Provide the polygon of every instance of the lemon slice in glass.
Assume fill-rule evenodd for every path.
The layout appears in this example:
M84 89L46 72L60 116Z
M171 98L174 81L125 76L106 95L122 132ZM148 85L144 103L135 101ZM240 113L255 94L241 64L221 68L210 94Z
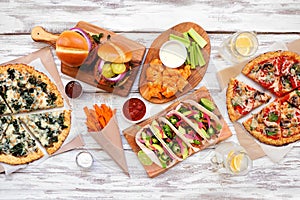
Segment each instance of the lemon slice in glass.
M252 47L253 49L253 44L250 38L246 35L241 34L241 35L238 36L235 42L235 45L236 49L240 54L244 56L248 56L250 54Z
M244 154L239 154L235 155L232 159L230 163L230 167L233 172L239 172L241 171L241 167L242 161L244 157Z

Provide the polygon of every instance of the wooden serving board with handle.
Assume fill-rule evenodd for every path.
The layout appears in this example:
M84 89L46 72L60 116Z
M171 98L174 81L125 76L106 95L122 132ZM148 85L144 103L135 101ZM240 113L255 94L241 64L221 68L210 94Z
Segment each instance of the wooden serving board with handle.
M131 62L133 66L128 79L123 85L119 86L113 87L108 84L100 84L95 80L94 75L94 69L97 65L99 58L97 55L97 46L91 51L89 56L93 56L93 62L85 63L79 67L70 67L65 65L61 62L61 72L69 76L84 82L88 84L120 96L128 96L135 79L137 75L139 67L142 63L143 58L145 53L146 47L123 36L117 34L113 32L83 21L81 21L76 24L75 28L80 28L91 35L98 35L102 32L103 36L100 41L100 45L106 41L109 35L110 36L110 40L116 43L126 44L132 52L132 58ZM48 32L43 28L38 26L33 28L31 32L32 39L38 42L44 42L49 44L55 48L56 41L59 37L59 34L53 34ZM86 59L90 61L92 59Z
M128 143L136 154L137 155L140 150L141 150L139 146L137 145L135 141L135 137L137 133L140 129L146 125L151 123L154 119L158 119L159 117L164 116L170 111L176 108L176 107L181 101L190 99L199 102L201 98L206 98L214 102L209 92L206 87L201 87L201 88L190 94L178 100L162 111L151 117L139 123L129 127L126 129L122 131ZM220 135L217 142L220 142L228 138L233 134L224 119L218 108L214 103L215 107L216 107L214 111L213 112L220 120L222 124L222 129L220 133ZM169 168L165 169L166 168L162 168L157 165L153 163L152 165L143 165L144 168L148 175L148 176L152 178L157 176L162 173L166 172ZM179 163L181 161L176 161L178 162L174 165L172 167ZM191 156L196 153L197 152L193 152Z
M141 95L150 102L159 104L168 102L173 100L185 94L198 85L202 79L206 72L208 65L210 57L211 47L209 36L203 28L196 24L191 22L184 22L173 27L165 31L154 40L146 56L142 69L139 81L139 90ZM173 96L169 98L164 97L161 99L153 97L150 99L145 98L147 93L147 89L146 70L150 63L154 59L159 58L159 52L160 48L165 42L169 40L169 35L174 34L182 37L182 33L187 32L191 28L192 28L207 41L207 45L201 50L203 55L206 62L205 66L201 67L197 67L197 68L192 70L191 76L187 79L189 83L182 92L178 92Z

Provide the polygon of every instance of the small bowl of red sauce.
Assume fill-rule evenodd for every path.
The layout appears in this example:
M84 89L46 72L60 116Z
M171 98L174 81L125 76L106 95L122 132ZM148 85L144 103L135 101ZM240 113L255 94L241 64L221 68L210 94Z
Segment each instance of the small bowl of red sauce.
M124 118L128 121L133 123L137 123L143 120L146 114L146 106L144 102L140 99L136 97L134 97L125 101L125 102L123 105L122 111Z
M83 89L81 85L78 81L70 81L70 83L69 81L65 87L65 92L69 98L78 98L82 95L83 91Z

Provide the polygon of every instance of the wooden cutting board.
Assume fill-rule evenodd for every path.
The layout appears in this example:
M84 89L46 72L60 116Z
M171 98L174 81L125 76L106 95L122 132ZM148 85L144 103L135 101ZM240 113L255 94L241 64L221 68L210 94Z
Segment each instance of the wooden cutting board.
M201 87L201 88L192 93L187 96L184 97L178 101L172 104L164 110L151 117L140 123L134 125L122 131L128 143L136 154L137 155L140 150L141 150L139 146L137 145L135 141L135 137L137 133L140 129L146 125L151 123L154 119L158 119L159 117L164 116L170 111L174 109L182 100L188 100L186 99L194 100L198 102L199 102L200 98L207 98L214 102L209 92L206 87ZM232 135L232 133L224 119L217 106L218 105L215 105L216 109L212 112L218 116L222 123L222 129L220 133L220 137L219 137L217 142L219 142L224 140L228 138ZM166 172L166 171L171 168L166 169L162 168L157 165L153 163L152 165L148 166L143 165L144 168L148 175L148 176L152 178L157 176L162 173ZM179 163L181 161L177 161L175 165ZM195 152L191 155L195 154Z
M190 22L184 22L173 27L165 31L154 40L146 56L142 69L139 82L139 90L141 95L145 98L146 90L147 89L146 70L152 60L159 57L159 49L165 42L169 40L169 35L174 34L182 37L182 33L187 31L191 28L195 29L199 35L200 35L207 41L207 45L202 49L202 53L206 62L206 65L202 67L198 67L192 71L191 75L188 79L189 84L186 86L182 92L178 92L173 96L169 98L165 98L165 97L161 99L153 97L147 101L160 104L168 102L173 100L185 94L198 85L202 79L206 72L210 58L211 46L209 37L205 30L200 26L194 23Z
M103 33L103 37L101 39L101 43L103 43L107 40L107 36L110 35L110 39L116 43L122 43L129 47L132 52L132 61L133 67L130 74L128 79L122 86L112 87L108 85L100 84L95 80L94 75L94 68L97 67L97 62L99 58L97 55L97 47L90 54L90 56L93 56L93 62L89 63L85 63L81 66L79 68L66 66L61 62L61 72L69 76L84 82L88 84L120 96L128 96L129 93L137 75L139 67L142 63L146 48L142 45L123 36L117 34L113 32L83 21L81 21L76 24L75 28L80 28L82 29L91 35L98 35L99 33ZM54 47L55 47L55 43L59 35L52 34L47 32L39 27L37 27L32 30L32 36L35 41L39 41L48 43Z

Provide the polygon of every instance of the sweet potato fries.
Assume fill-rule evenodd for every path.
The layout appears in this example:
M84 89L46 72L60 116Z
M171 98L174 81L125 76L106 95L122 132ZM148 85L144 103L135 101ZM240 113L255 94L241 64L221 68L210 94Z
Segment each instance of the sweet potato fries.
M87 118L86 124L89 132L93 132L102 130L108 123L112 117L115 113L115 110L113 110L108 106L104 104L101 104L100 106L96 104L94 104L93 109L88 109L90 108L86 107L83 108Z

